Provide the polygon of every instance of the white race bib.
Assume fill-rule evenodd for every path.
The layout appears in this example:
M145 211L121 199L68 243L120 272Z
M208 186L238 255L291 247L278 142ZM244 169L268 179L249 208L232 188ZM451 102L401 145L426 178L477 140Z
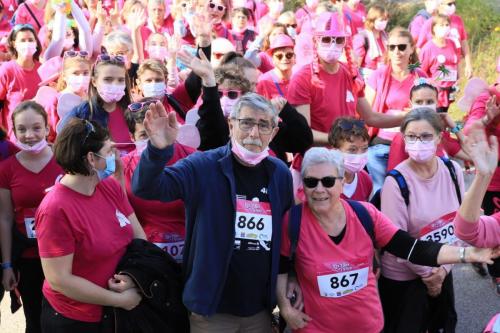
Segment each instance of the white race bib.
M459 240L455 234L453 221L457 212L453 212L445 215L421 229L419 237L421 241L422 240L435 242L448 244L453 245Z
M456 82L458 79L458 73L456 69L451 69L447 67L448 72L449 71L446 75L442 73L439 74L438 79L439 80L445 82Z
M235 244L239 245L242 240L258 241L263 248L267 251L271 250L268 245L272 238L272 219L270 203L237 199L237 204L235 224Z
M30 239L36 238L35 223L35 218L33 217L25 217L24 220L26 231L27 238L32 238Z
M177 241L179 242L163 243L154 243L155 245L159 247L166 252L173 258L178 262L182 262L184 243L184 241Z
M323 297L340 298L356 292L367 286L368 282L369 267L365 267L357 269L325 275L317 276L318 285L320 294Z

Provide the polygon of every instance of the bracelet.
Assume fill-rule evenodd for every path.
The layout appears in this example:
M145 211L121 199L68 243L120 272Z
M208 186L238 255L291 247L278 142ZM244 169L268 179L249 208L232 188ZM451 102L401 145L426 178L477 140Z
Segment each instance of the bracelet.
M459 256L461 264L462 263L466 263L465 256L465 252L466 248L464 247L460 247L459 252Z
M4 270L6 269L13 268L12 263L10 262L5 262L1 264L1 268Z
M459 132L462 128L463 127L459 124L458 123L455 127L451 128L450 127L450 131L449 129L450 133L455 134Z

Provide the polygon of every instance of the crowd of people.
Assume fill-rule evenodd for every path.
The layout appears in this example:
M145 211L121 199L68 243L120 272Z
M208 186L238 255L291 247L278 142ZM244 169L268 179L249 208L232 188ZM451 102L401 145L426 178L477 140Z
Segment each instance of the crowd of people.
M10 293L13 312L23 306L27 333L92 332L265 332L289 330L306 333L380 332L393 333L456 332L457 320L453 282L453 263L487 264L496 293L500 294L500 185L499 151L500 127L500 56L495 83L475 78L467 33L454 0L426 0L408 27L389 28L392 17L382 3L353 0L306 0L301 6L285 12L285 0L0 0L0 237L2 289ZM171 297L178 293L180 302L177 326L161 315L173 313ZM447 111L454 102L467 114L463 121L455 122ZM500 312L488 325L484 332L500 332ZM457 102L458 79L468 80L465 96ZM464 166L476 175L468 191L464 181ZM128 316L139 329L125 329ZM276 323L271 313L278 310L280 320Z

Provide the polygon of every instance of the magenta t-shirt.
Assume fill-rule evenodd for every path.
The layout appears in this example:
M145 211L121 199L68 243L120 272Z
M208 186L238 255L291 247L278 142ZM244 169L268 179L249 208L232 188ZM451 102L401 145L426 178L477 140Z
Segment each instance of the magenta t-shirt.
M112 141L116 142L116 147L119 149L122 155L127 153L133 150L135 146L131 140L128 127L125 118L124 113L121 108L117 106L115 110L109 114L108 126Z
M463 41L468 39L467 35L463 21L460 16L456 15L450 15L450 33L449 38L455 42L457 48L461 48L460 43ZM432 34L431 30L432 24L432 19L425 20L425 22L420 31L419 37L416 46L421 49L428 41L432 39Z
M271 99L277 96L282 96L287 99L288 93L288 86L291 81L285 80L280 80L273 70L272 70L260 75L257 85L256 89L259 94L269 99ZM277 89L279 85L279 90Z

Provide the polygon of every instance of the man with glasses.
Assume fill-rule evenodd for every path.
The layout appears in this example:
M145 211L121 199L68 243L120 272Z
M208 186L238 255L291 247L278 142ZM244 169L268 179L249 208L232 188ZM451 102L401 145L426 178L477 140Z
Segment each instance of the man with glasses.
M252 92L242 96L234 107L228 119L231 140L226 146L200 153L193 154L169 167L164 167L173 155L173 147L178 131L174 113L166 113L160 103L150 105L144 124L150 140L134 173L132 187L134 194L145 199L167 201L183 199L186 207L186 235L184 253L185 286L183 297L184 303L191 313L191 332L220 332L224 326L226 332L270 332L270 314L276 302L275 289L278 270L281 227L281 221L293 202L291 177L285 165L277 159L268 156L268 145L278 131L277 111L265 98Z

